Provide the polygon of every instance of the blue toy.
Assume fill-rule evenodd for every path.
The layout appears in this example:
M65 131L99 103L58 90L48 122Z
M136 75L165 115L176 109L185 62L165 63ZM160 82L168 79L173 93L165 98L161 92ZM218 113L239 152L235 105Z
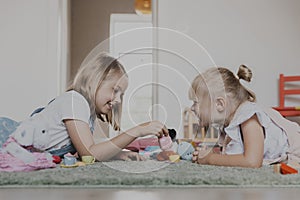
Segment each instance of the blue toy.
M190 160L191 162L193 155L193 153L195 150L191 143L186 142L182 142L178 144L177 152L183 160Z

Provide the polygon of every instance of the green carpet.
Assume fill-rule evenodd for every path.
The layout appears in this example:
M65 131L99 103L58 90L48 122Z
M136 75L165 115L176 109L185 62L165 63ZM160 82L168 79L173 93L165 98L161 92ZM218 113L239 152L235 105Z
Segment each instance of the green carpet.
M53 187L61 186L74 187L165 187L245 187L283 187L287 186L300 187L300 174L288 175L274 174L272 166L265 166L259 169L254 169L231 167L226 167L199 165L186 161L181 161L177 163L168 163L149 160L140 162L134 161L126 161L98 162L88 166L73 168L61 168L59 165L55 168L29 172L0 172L0 187L36 187L40 186Z

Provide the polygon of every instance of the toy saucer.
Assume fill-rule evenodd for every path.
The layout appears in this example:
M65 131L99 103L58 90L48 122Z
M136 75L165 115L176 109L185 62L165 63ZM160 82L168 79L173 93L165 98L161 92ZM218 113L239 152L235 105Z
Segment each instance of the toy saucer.
M169 160L173 163L181 161L180 160L180 155L176 154L177 155L171 155L169 156Z
M64 165L63 163L59 165L64 168L72 168L80 166L77 164L79 163L76 163L72 165Z
M85 163L85 165L92 165L96 162L92 162L90 163Z
M86 164L84 162L78 161L76 164L80 167L81 166L85 166Z

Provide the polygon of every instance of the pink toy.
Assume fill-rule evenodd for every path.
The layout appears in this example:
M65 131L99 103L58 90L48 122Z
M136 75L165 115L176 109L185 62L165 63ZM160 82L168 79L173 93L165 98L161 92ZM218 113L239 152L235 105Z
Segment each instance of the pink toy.
M159 146L159 145L157 137L153 138L145 138L137 139L135 140L126 147L126 149L137 152L140 150L144 150L146 147L151 146Z
M162 150L168 150L172 148L172 140L170 136L164 136L160 138L159 141L160 146Z
M162 150L167 150L171 148L172 146L172 140L175 140L176 136L176 131L173 129L168 129L169 133L169 136L164 136L158 141L157 137L145 138L140 138L135 140L126 147L126 149L133 151L138 152L141 150L144 150L146 147L151 146L160 146Z

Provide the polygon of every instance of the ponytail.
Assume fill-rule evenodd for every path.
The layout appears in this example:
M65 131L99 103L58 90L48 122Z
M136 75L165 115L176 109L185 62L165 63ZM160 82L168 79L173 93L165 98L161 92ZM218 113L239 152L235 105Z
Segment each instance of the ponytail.
M248 67L244 65L240 65L238 71L237 75L239 80L244 80L248 82L250 82L252 78L252 73L251 69L248 68ZM248 95L248 100L252 102L256 101L256 96L253 92L241 85L243 89L245 89L247 92L249 96Z
M239 68L237 75L239 79L242 79L248 82L250 82L252 77L252 73L251 69L248 68L248 67L244 65L240 65Z

